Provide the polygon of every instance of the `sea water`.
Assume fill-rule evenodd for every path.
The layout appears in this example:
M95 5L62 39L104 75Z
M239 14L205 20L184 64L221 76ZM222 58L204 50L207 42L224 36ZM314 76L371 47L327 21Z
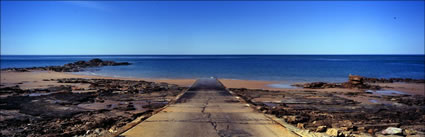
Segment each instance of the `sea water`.
M424 55L1 55L1 68L45 66L60 65L81 60L87 61L94 58L99 58L105 60L110 60L119 62L124 61L132 63L132 65L126 66L109 66L97 68L90 68L83 72L77 72L77 74L96 75L118 77L153 78L197 78L214 76L220 78L237 79L300 82L322 81L329 82L340 82L347 81L349 74L358 75L369 77L388 78L394 77L405 78L424 79Z

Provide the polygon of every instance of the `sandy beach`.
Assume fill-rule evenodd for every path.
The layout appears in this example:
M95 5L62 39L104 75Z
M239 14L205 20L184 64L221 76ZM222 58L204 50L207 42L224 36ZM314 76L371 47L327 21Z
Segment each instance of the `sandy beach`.
M135 122L123 122L132 119L137 121L136 116L141 115L148 118L181 94L197 80L195 79L166 79L111 77L74 74L70 72L38 71L19 72L13 71L1 71L1 84L3 101L12 109L0 110L0 121L18 119L22 116L32 119L39 115L57 118L57 120L67 124L80 123L90 117L96 117L91 123L103 123L110 118L115 119L113 123L104 126L94 125L89 127L87 123L80 124L81 127L74 129L60 129L49 131L53 135L81 134L101 136L108 135L115 136L128 129ZM335 127L329 130L353 131L353 134L381 134L377 132L395 124L388 122L387 114L396 117L399 125L407 118L407 114L418 111L417 107L421 105L420 95L424 96L424 83L404 83L400 82L388 83L369 83L381 87L382 93L375 90L367 93L368 89L349 88L338 87L332 88L316 88L288 87L288 82L282 81L267 81L224 79L218 79L222 84L235 95L250 103L258 111L266 114L270 114L297 127L297 130L317 131L312 134L322 134L319 128L323 126ZM413 129L421 134L424 127L417 124L416 119L413 124L405 122L401 125L403 129ZM392 110L385 105L397 106L397 114L390 111L368 113L363 112L375 111L381 109ZM0 131L4 134L22 134L16 131L17 127ZM40 129L42 125L27 126L24 120L20 123L33 131ZM44 119L41 121L50 122L44 128L56 127L57 122ZM374 121L367 120L368 117L378 117L384 124ZM278 88L270 86L274 84L283 84L289 88ZM51 103L52 98L58 101L70 103ZM324 113L328 118L322 119L321 113ZM91 129L99 129L100 132L91 132ZM348 123L353 126L347 128L343 126ZM40 107L33 113L32 107ZM353 113L361 117L349 117ZM404 93L402 94L393 94L392 91ZM334 110L338 110L345 113L335 113ZM72 115L72 119L63 118ZM301 83L301 85L310 84L315 83ZM347 123L338 123L343 120ZM352 113L352 109L358 109ZM31 101L37 103L27 103ZM68 132L61 134L62 131ZM27 100L14 102L18 100ZM11 130L15 132L6 132Z
M9 86L19 85L23 88L39 88L46 87L50 85L56 85L60 84L53 81L42 81L45 79L53 79L72 78L76 78L99 79L110 79L133 80L141 80L155 82L162 82L179 85L180 86L190 87L197 79L166 79L160 78L156 79L148 78L136 78L114 77L99 76L87 75L83 75L75 74L64 72L44 71L24 72L11 72L1 71L1 81L2 87ZM226 87L231 88L241 88L262 89L277 90L280 88L275 88L269 87L266 85L279 83L280 82L268 81L242 80L227 79L219 79Z
M109 79L132 80L139 80L155 82L163 82L171 84L174 84L185 87L190 87L197 79L166 79L158 78L160 79L144 78L136 78L114 77L99 76L89 75L84 75L74 74L67 72L41 71L25 72L11 72L1 71L1 87L13 86L18 85L22 88L26 89L35 88L43 88L51 86L61 85L64 83L58 83L54 81L45 81L45 79L77 78L98 79ZM278 84L282 82L276 81L270 81L248 80L224 79L218 79L228 88L239 88L256 89L273 90L296 91L304 91L308 90L328 92L348 92L359 91L354 89L335 88L317 89L288 88L279 88L271 87L270 84ZM379 83L378 85L384 87L384 90L395 90L404 92L408 94L417 95L425 95L425 83ZM76 85L79 86L86 87L83 85Z

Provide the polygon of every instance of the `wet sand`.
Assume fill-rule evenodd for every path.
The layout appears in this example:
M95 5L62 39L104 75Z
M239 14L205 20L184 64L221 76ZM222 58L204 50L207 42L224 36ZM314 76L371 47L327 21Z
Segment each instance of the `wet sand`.
M139 78L135 78L113 77L98 76L86 75L81 75L64 72L43 71L23 72L11 72L1 71L1 87L13 86L18 85L23 89L38 88L43 88L51 86L64 85L64 83L58 83L55 81L44 81L46 80L55 79L72 78L76 78L99 79L110 79L131 80L141 80L155 82L166 82L171 84L175 84L181 86L189 87L196 79L157 79ZM76 84L65 83L66 84L74 85Z
M64 84L53 81L43 81L46 79L76 78L101 79L110 79L133 80L141 80L155 82L162 82L179 85L179 86L190 87L194 83L196 79L165 79L160 78L156 79L148 78L137 78L115 77L98 76L88 75L81 75L64 72L43 71L23 72L11 72L1 71L1 87L13 86L18 85L23 89L36 88L45 88L50 86L67 85L72 85L82 87L86 87L86 85L82 85L69 83ZM315 89L289 88L281 88L271 87L270 84L288 83L287 82L275 81L244 80L230 79L218 79L228 88L240 88L255 89L274 90L297 91L305 91L307 90L312 91L335 92L355 92L360 90L350 89L337 88ZM425 83L380 83L376 85L379 85L385 87L383 90L394 90L403 92L408 94L415 95L425 95Z
M132 80L140 80L159 83L162 82L173 84L184 87L190 87L197 79L170 79L160 78L156 79L148 78L137 78L115 77L98 76L90 75L82 75L65 72L42 71L22 72L11 72L1 71L1 78L0 87L6 87L18 85L23 89L46 88L55 86L66 85L74 86L80 88L87 89L90 84L76 83L59 83L55 80L45 81L48 79L78 78L97 79L109 79ZM241 88L252 89L265 90L278 91L293 92L295 93L300 92L311 91L327 93L360 93L364 92L364 90L341 88L308 89L302 88L279 88L269 86L273 84L287 83L288 82L272 81L244 80L229 79L219 79L225 87L230 88ZM384 87L384 88L380 90L390 90L400 91L407 94L414 95L425 95L425 83L377 83L374 85L378 85ZM357 101L366 104L374 104L369 96L375 96L375 94L371 94L366 97L361 97L339 96L341 97ZM376 99L379 102L384 102L384 100Z
M383 89L399 91L414 95L421 95L425 96L425 83L380 83L376 85L378 85L384 87L388 87L390 88L385 88Z
M163 83L157 83L142 81L111 79L87 79L99 77L89 77L75 78L75 76L64 73L40 72L19 72L17 73L2 73L1 81L5 88L0 88L0 136L72 136L76 135L93 136L114 136L126 130L134 124L143 120L143 117L148 117L166 105L175 100L177 96L187 89L176 85ZM19 88L24 85L27 89Z
M75 74L64 72L42 71L26 72L11 72L1 71L1 81L2 87L7 86L14 86L18 84L22 88L36 88L45 87L49 85L63 85L54 81L42 81L45 79L52 79L73 78L77 78L100 79L111 79L132 80L141 80L155 82L163 82L188 87L192 85L197 79L172 79L160 78L156 79L148 78L138 78L116 77L97 76L91 75L83 75ZM280 88L275 88L269 87L266 85L279 83L280 82L266 81L245 80L225 79L219 79L226 87L231 88L240 88L263 89L276 90Z

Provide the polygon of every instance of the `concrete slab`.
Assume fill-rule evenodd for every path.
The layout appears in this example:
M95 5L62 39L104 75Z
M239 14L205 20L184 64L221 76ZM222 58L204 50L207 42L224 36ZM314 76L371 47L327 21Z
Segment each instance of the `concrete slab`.
M285 128L264 116L262 113L255 112L252 108L246 106L246 104L239 102L228 92L220 82L215 79L198 79L193 85L177 102L179 103L171 105L133 128L122 134L122 136L131 137L218 137L231 136L246 137L250 136L273 137L294 137L298 136Z

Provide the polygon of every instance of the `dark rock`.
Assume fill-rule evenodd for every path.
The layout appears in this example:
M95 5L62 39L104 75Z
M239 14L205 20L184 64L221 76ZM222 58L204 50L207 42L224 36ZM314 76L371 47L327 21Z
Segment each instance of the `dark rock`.
M374 83L392 83L397 82L414 83L425 83L425 80L423 79L419 79L403 78L391 78L387 79L383 78L371 78L363 77L363 82Z
M230 88L231 91L249 103L253 105L261 112L271 114L282 118L289 123L299 127L303 125L305 129L312 131L316 131L317 127L321 126L325 126L331 129L328 133L337 136L346 136L352 134L357 134L363 132L369 132L374 134L387 128L388 127L416 127L412 129L419 131L424 133L423 122L425 120L424 97L419 95L415 96L385 96L379 97L383 100L400 103L404 105L372 104L364 104L348 99L339 97L333 93L328 93L309 91L297 91L296 93L283 91L272 91L256 89ZM255 102L256 98L269 98L272 97L284 96L281 102L287 105L266 105L262 102ZM362 97L362 92L357 92L348 94L354 96L358 93Z
M141 98L134 93L126 92L123 94L113 94L112 91L120 91L124 88L134 87L139 90L152 89L156 89L153 87L161 87L166 90L156 91L149 92L161 92L160 94L166 96L174 95L175 96L185 89L181 87L175 87L175 89L167 88L167 85L150 82L142 81L107 79L91 79L69 78L65 79L58 79L57 81L63 83L90 83L92 87L100 92L74 93L70 92L72 86L59 86L40 89L23 90L18 87L20 86L0 88L1 92L9 95L0 99L0 114L2 118L0 125L0 136L94 136L103 136L102 133L106 132L113 127L118 129L142 115L151 115L154 109L161 108L169 102L155 102L150 100L157 99L157 95L142 95L148 98ZM116 104L105 104L106 108L92 109L88 109L79 105L84 104L90 104L108 101L119 101L122 103ZM149 101L149 109L143 109L136 111L136 103L130 102L131 100L144 101ZM49 91L49 94L37 96L28 96L27 93L45 93Z
M306 83L302 85L303 88L321 89L326 88L342 88L359 89L366 89L377 90L381 89L381 87L376 85L370 85L364 82L364 77L352 75L349 75L349 79L348 82L340 83L332 83L318 82ZM293 85L296 86L300 87L301 85L297 84Z
M95 58L97 59L93 59L87 62L83 61L78 61L73 63L69 63L62 66L51 66L41 67L21 68L10 68L0 69L3 71L10 71L21 72L25 72L33 70L44 70L60 72L76 72L83 71L84 68L92 67L111 66L125 65L129 65L132 63L124 62L104 61L101 60L101 59Z
M416 79L404 78L406 79L400 78L392 78L388 79L380 78L381 79L375 78L370 78L354 75L349 75L348 81L343 83L334 83L316 82L301 84L295 84L291 86L294 86L313 89L334 88L340 88L361 89L379 90L383 87L376 85L371 85L367 83L391 83L396 82L417 83L425 83L425 79Z
M126 110L136 110L136 109L133 104L130 104L128 105Z
M325 88L323 86L327 83L321 82L314 82L312 83L308 83L304 84L304 86L302 87L307 88L314 88L312 89L319 88Z
M0 88L0 95L5 94L20 94L28 92L30 92L25 90L20 89L19 85L15 85L17 86L8 87Z

